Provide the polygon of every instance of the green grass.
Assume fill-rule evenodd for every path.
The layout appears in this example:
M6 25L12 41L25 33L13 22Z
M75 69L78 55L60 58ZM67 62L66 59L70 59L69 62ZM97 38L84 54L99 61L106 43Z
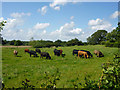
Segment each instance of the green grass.
M16 48L3 47L2 50L2 74L3 80L7 88L8 86L9 88L16 87L21 87L22 80L29 79L31 84L38 88L39 88L41 83L45 81L45 80L43 77L45 76L44 72L48 72L50 75L56 72L57 68L59 68L60 73L61 71L61 76L59 81L57 81L57 86L55 87L62 88L63 86L66 88L73 88L72 82L70 81L77 79L75 78L79 77L79 82L84 82L84 78L86 75L90 75L92 80L99 80L101 73L102 67L101 69L101 64L105 62L112 61L114 56L114 53L116 53L118 49L117 48L113 48L105 47L101 45L89 45L87 46L79 46L63 47L59 47L56 49L62 49L63 51L66 55L64 58L60 56L61 57L54 56L53 50L55 49L53 48L41 48L41 51L45 51L49 52L49 53L52 58L52 60L46 60L45 58L41 59L39 58L41 57L30 57L28 53L24 53L24 49L26 48ZM90 51L93 55L93 58L86 59L84 58L79 58L72 55L72 51L73 49L77 49L81 50L82 49ZM104 53L104 57L100 58L96 57L93 53L93 52L95 49L99 50ZM18 52L18 57L15 57L13 54L13 50L16 49ZM27 49L35 50L35 48L29 48Z

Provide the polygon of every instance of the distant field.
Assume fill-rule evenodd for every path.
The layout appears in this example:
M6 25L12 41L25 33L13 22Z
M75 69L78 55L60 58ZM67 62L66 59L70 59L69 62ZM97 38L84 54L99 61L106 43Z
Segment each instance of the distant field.
M13 47L3 47L2 50L2 74L3 80L7 88L8 86L9 88L16 87L21 87L22 80L29 79L31 84L38 88L39 88L41 83L46 81L45 80L43 77L45 76L44 72L48 72L50 75L56 72L57 67L58 68L61 74L60 80L58 81L56 87L61 88L64 86L64 88L73 88L72 82L70 82L78 77L79 77L79 82L84 82L84 78L86 75L90 75L92 80L99 80L101 73L102 67L101 69L101 64L105 62L112 61L114 57L114 53L115 53L119 50L116 48L111 48L100 45L90 45L86 46L79 46L63 47L59 47L56 49L62 49L63 51L66 55L64 58L60 56L61 57L54 56L53 50L56 48L40 48L42 52L43 51L49 52L49 53L52 58L52 60L40 59L40 57L30 57L28 53L24 53L24 49L26 49L26 47L21 48ZM90 51L93 55L93 58L86 59L84 58L79 58L72 55L72 53L73 49L77 49L81 50L82 49ZM102 51L104 55L104 57L100 58L96 57L93 53L93 51L96 49ZM16 49L19 53L18 52L18 57L15 57L13 54L13 50ZM27 47L28 49L35 50L35 48L29 47Z

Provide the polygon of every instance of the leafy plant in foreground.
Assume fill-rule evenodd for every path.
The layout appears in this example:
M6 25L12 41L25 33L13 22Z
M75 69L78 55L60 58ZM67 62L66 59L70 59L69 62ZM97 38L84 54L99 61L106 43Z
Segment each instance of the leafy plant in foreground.
M47 80L41 84L41 88L56 88L57 81L60 80L60 73L58 67L57 70L55 74L51 75L49 75L46 71L45 73L45 77L43 77Z

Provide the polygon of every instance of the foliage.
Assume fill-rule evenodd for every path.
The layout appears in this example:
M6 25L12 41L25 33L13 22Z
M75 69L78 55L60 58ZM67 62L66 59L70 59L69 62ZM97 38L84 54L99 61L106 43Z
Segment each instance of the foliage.
M106 46L107 47L116 47L120 48L120 22L118 22L118 27L115 27L117 28L111 31L112 32L107 33L107 31L103 30L99 30L91 35L91 36L87 38L87 42L90 44L94 45L97 44L101 44Z
M118 27L115 28L117 29L115 29L106 35L106 40L111 43L115 43L112 45L114 47L116 47L120 48L120 23L119 25L120 22L118 22ZM107 46L111 46L111 45L105 45ZM107 42L107 44L108 44L108 43Z
M100 44L102 42L100 41L105 41L106 40L106 36L107 32L106 30L98 30L98 31L94 33L89 37L87 38L87 42L90 44L95 45L96 44Z
M70 46L79 45L83 45L87 43L82 43L82 41L80 41L76 38L74 39L72 39L66 42L67 41L56 40L55 42L51 41L39 40L33 40L29 42L29 45L33 46L35 48L39 48L48 47L57 46L55 47L62 46Z
M3 27L6 25L4 24L8 22L5 21L1 21L3 22L0 22L0 44L6 44L3 42L3 38L1 34L1 30L3 30Z
M46 72L45 73L45 77L43 77L47 80L41 84L40 88L56 88L57 82L59 79L60 81L60 73L58 67L56 71L54 74L50 75Z
M105 44L106 47L113 47L114 43L109 41L106 41Z
M102 75L100 79L99 87L102 88L109 88L113 89L116 88L120 88L120 58L115 57L113 61L114 62L104 63L103 66Z
M101 45L105 45L106 41L101 41L100 45L101 43Z
M0 33L2 29L3 31L3 27L6 25L4 24L8 22L7 21L4 21L0 22Z
M26 79L24 80L23 80L21 85L23 86L21 87L15 88L18 89L25 89L29 88L34 89L36 87L34 85L30 85L29 81L30 83L30 80ZM3 82L2 83L2 90L8 89L7 88ZM13 90L15 87L12 87Z
M81 45L83 45L82 41L80 41L76 38L74 39L69 40L66 44L68 46Z
M116 41L116 43L115 41L113 47L119 47L120 45L120 43Z
M51 89L56 88L57 82L59 79L60 81L60 73L58 67L56 71L54 74L50 75L46 72L45 71L45 76L43 77L47 80L46 81L41 83L40 86L40 88L50 88ZM26 79L22 81L22 87L18 87L17 89L25 89L29 88L34 89L35 87L35 86L30 84L30 82L29 84L30 80ZM4 83L2 81L2 89L7 89ZM16 87L12 87L13 89Z
M115 42L117 38L117 30L115 28L114 30L106 35L106 39L110 41L111 42Z
M17 39L14 43L15 46L18 46L23 45L22 41L18 40Z

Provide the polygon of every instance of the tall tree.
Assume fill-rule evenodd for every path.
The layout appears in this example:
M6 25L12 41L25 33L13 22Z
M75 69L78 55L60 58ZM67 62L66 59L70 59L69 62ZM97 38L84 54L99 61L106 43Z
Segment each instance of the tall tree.
M89 37L88 36L87 41L89 44L94 44L92 45L96 44L100 44L102 42L100 41L105 41L106 39L107 31L105 30L98 30L98 31L94 33Z
M5 21L1 21L3 22L0 22L0 44L2 44L3 40L3 38L1 34L1 30L3 30L3 27L6 25L4 24L8 22Z
M106 39L110 41L111 42L115 42L117 39L117 32L118 32L115 28L114 30L106 35Z

